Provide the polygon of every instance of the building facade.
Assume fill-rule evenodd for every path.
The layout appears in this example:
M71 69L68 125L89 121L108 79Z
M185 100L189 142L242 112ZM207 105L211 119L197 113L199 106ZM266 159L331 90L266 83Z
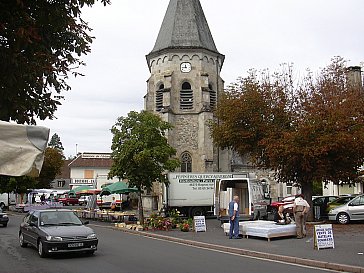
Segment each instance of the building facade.
M76 158L69 163L70 178L69 189L75 188L75 187L87 185L99 189L101 189L102 186L107 183L113 183L119 180L116 178L108 180L107 177L113 162L110 153L80 153Z

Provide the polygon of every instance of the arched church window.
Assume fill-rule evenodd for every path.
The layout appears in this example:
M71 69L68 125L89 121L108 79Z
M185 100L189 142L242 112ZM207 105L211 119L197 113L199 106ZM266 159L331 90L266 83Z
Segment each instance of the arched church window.
M182 85L182 88L180 92L180 109L183 110L188 110L193 109L193 91L190 83L186 82L185 81Z
M214 90L212 85L210 84L209 83L208 87L210 95L210 108L213 109L215 108L217 100L217 94L215 90Z
M156 102L156 111L160 112L162 110L163 106L163 98L164 84L160 84L157 90L156 89L156 94L155 98Z
M192 172L192 158L190 154L191 153L185 152L181 154L181 172Z

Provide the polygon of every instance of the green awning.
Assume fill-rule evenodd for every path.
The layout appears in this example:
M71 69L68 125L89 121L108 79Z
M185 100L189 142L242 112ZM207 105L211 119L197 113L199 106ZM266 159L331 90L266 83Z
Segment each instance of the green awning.
M102 188L102 190L100 194L102 197L102 195L119 194L126 194L132 192L138 192L138 189L136 188L129 188L128 184L125 182L119 181Z
M90 186L80 186L75 188L74 188L69 191L68 194L69 195L76 195L76 193L84 190L89 190L94 188Z

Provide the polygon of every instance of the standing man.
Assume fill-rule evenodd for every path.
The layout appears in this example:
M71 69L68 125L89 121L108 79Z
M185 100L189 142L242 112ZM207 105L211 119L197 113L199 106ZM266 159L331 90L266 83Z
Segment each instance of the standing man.
M296 226L297 236L298 239L301 239L307 235L306 230L306 220L310 207L309 205L302 194L296 196L294 203L293 210L294 213Z
M238 196L234 196L232 201L229 204L229 210L230 226L230 230L229 239L240 239L239 234L239 198Z

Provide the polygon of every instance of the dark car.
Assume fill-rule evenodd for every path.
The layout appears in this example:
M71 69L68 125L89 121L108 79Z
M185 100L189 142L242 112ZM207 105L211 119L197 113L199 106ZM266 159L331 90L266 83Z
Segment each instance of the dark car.
M9 219L7 214L3 212L1 208L0 209L0 224L1 224L5 227L7 226Z
M85 252L91 255L97 250L98 240L97 236L91 228L85 226L80 219L76 216L72 210L62 209L54 209L50 210L36 210L32 211L25 216L20 226L19 235L19 242L21 247L25 247L29 244L37 248L40 257L45 257L53 253L78 252Z
M339 197L337 196L320 196L313 199L312 202L315 215L315 218L318 219L326 218L328 217L326 209L327 209L327 204L337 199Z

